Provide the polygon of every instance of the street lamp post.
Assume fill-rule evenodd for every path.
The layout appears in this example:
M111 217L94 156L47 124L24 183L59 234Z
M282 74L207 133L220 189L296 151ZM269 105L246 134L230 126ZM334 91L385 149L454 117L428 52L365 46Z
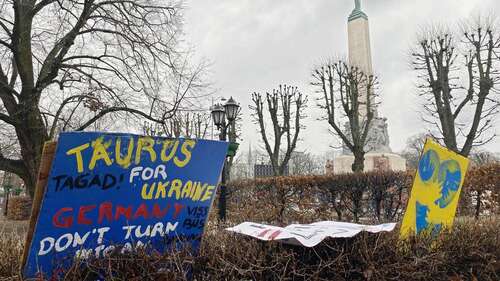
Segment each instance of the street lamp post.
M220 132L219 136L219 140L226 141L228 136L228 131L235 125L235 121L240 107L238 103L231 97L224 105L219 104L215 104L211 109L211 113L213 121L216 126ZM226 203L227 191L226 182L229 177L227 166L228 162L227 157L234 156L237 146L234 139L229 135L230 147L225 161L222 173L220 187L220 194L218 204L218 216L220 221L225 221L226 217Z
M143 128L143 133L146 135L154 137L157 136L161 136L162 134L162 129L160 124L156 123L151 123L147 121L144 121Z
M7 217L8 213L9 203L11 187L10 185L4 185L4 196L5 200L4 205L4 217Z

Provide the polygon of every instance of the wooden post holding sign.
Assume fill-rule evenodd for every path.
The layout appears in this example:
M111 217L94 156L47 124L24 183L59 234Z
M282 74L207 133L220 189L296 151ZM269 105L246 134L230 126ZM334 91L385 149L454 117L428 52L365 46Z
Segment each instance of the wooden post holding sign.
M468 159L448 149L429 139L428 139L425 144L421 157L419 161L411 193L401 227L401 237L403 238L423 232L428 232L432 234L438 234L442 228L452 227L460 195L461 190L466 174L469 161Z
M50 171L54 157L55 152L56 148L57 142L53 141L49 141L44 144L38 176L33 201L31 214L30 218L28 231L26 236L26 240L24 246L23 254L21 258L21 272L25 264L32 240L35 228L40 211L40 209L42 202L43 196L45 192Z
M147 250L162 253L170 250L183 248L191 251L191 255L197 255L204 230L213 201L228 147L228 142L203 140L175 139L127 134L88 132L66 132L60 134L57 143L48 143L44 148L34 201L29 231L22 262L24 278L58 279L76 260L82 261L94 257L104 257L115 251L125 252L141 247Z

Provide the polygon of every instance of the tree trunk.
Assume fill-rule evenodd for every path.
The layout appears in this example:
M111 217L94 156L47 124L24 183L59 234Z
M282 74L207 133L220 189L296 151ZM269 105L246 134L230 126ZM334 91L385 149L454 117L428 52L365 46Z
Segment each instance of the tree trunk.
M352 165L352 171L355 173L362 173L364 170L364 160L365 160L363 152L355 152L354 155L354 161Z
M481 212L481 197L482 193L481 191L477 191L476 201L475 212L475 219L478 220Z
M363 211L362 207L362 203L364 192L362 187L358 186L356 186L351 192L351 198L353 206L352 210L353 214L353 218L355 223L358 223Z
M377 194L374 199L373 201L376 217L379 222L381 221L382 205L383 195L379 194ZM379 193L379 191L375 191L378 193Z
M23 126L16 127L16 133L20 143L22 159L26 168L24 175L20 175L24 182L29 195L32 198L34 194L40 161L44 143L48 140L48 135L37 106L33 106L29 112L23 119Z
M226 183L228 172L226 166L228 162L226 158L224 165L221 177L220 188L219 186L220 191L218 205L218 216L219 222L225 223L226 219L227 197L227 186L226 188L227 181Z

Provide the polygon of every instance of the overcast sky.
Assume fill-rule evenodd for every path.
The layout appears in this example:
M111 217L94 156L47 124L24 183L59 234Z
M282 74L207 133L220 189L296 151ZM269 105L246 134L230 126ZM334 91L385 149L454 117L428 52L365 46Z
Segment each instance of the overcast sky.
M347 55L347 18L354 6L354 0L187 0L186 5L186 38L195 48L197 55L212 61L211 78L220 95L227 97L233 96L242 104L245 121L242 148L246 150L250 141L254 145L261 145L257 127L250 121L248 105L253 91L265 93L282 83L297 85L302 92L309 95L309 116L298 149L318 153L329 150L329 146L338 144L336 137L328 133L328 125L323 121L316 121L320 113L315 108L314 93L309 85L311 68L323 58L339 55ZM395 151L403 150L408 136L427 131L419 117L420 104L415 92L414 79L415 73L410 70L408 54L420 26L430 23L456 24L459 20L483 13L494 13L500 16L500 0L363 0L362 6L370 21L371 42L374 68L381 80L381 99L380 114L388 118L391 147ZM494 142L486 148L500 152L500 137ZM500 135L500 123L498 119L495 128Z

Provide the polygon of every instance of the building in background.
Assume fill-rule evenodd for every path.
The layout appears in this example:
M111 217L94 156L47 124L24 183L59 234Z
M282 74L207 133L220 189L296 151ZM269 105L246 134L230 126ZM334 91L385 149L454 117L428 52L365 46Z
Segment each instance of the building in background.
M260 163L262 164L254 164L254 178L261 178L268 177L272 177L274 176L274 172L271 164L266 164ZM284 172L283 176L288 176L289 174L289 166L287 165L284 170Z

